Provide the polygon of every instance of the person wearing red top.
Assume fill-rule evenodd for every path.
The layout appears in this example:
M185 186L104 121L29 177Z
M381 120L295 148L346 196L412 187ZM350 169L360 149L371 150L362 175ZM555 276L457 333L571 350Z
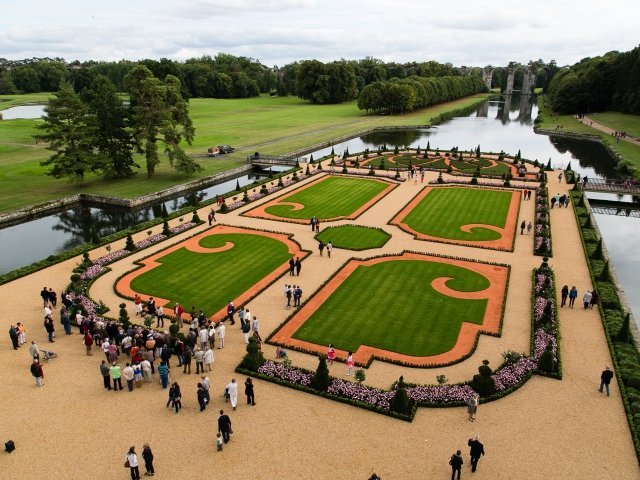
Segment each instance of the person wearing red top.
M84 338L83 342L86 348L86 353L88 356L92 355L92 351L93 339L89 332L87 331L84 336Z
M184 314L184 310L182 306L178 303L176 303L174 307L174 314L176 319L177 319L179 327L182 328L183 324L182 317L183 312Z

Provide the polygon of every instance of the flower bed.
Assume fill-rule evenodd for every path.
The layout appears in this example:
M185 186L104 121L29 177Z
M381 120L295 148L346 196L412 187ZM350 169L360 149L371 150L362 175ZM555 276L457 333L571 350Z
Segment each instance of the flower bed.
M536 366L536 373L545 376L562 379L562 367L560 358L558 337L559 332L556 295L555 290L555 280L553 272L547 263L546 258L538 269L534 270L533 279L532 306L532 333L531 348ZM544 362L540 362L546 348L550 348L552 359L552 365L544 366Z
M548 190L543 182L536 190L535 201L536 199L536 207L534 221L534 255L541 256L552 256L551 230L550 221L550 217L548 201Z

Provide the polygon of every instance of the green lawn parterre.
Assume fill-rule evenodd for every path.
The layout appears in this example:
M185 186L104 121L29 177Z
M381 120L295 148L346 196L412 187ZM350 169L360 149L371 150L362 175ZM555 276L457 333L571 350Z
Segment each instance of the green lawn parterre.
M232 249L215 253L198 253L182 248L166 255L158 260L161 265L135 278L131 283L132 289L137 292L170 300L169 308L179 301L187 311L193 306L204 311L205 315L210 316L222 308L229 302L251 288L259 281L289 260L290 256L287 245L273 238L251 234L215 234L202 238L199 244L208 248L223 247L227 241L235 244Z
M460 227L470 224L488 224L504 229L512 196L512 192L477 188L451 187L449 188L433 188L401 221L414 230L423 234L446 239L472 241L490 241L502 238L499 232L480 227L475 228L469 233L461 231Z
M449 351L455 344L463 322L482 324L487 303L486 299L457 299L440 294L431 287L431 282L438 277L452 277L447 283L448 288L465 292L479 291L489 287L489 282L484 276L461 267L434 261L406 260L391 260L368 266L359 266L294 334L294 338L320 345L332 343L338 349L355 352L361 344L412 356L431 356Z
M280 198L279 202L291 202L303 204L304 208L295 211L293 205L273 205L268 207L264 210L272 215L284 218L299 219L310 219L314 216L321 220L349 216L373 198L389 187L389 183L379 180L330 176L323 179L306 188Z
M381 229L351 225L343 225L345 226L330 227L326 228L319 234L315 238L324 242L325 244L330 241L333 247L354 250L362 250L382 247L392 237Z

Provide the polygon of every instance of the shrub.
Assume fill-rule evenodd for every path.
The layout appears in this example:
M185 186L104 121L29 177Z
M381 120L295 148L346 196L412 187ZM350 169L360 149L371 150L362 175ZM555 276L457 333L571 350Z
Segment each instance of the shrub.
M493 379L489 375L489 377L478 374L473 377L471 383L471 387L480 395L484 397L492 395L496 390L495 384Z
M438 179L437 177L437 182L441 184L444 183L443 177L442 176L442 172L439 172Z
M250 336L249 343L246 348L247 353L243 359L240 365L241 368L254 372L256 372L260 366L264 365L265 359L254 338Z
M225 200L223 198L222 203L220 206L219 212L222 213L226 213L230 210L229 209L227 205Z
M477 185L478 183L478 178L476 173L474 173L472 178L471 179L470 183L474 185Z
M354 374L354 378L358 384L360 384L366 380L366 374L364 368L360 368L356 370Z
M371 165L368 173L369 176L375 176L375 171L373 167L373 165Z
M346 173L344 174L348 173L347 166L346 168L346 164L347 163L343 164L342 173Z
M628 311L624 316L623 323L618 332L615 336L614 340L619 342L626 343L631 343L632 339L630 328L630 315Z
M153 322L153 317L150 315L148 315L144 318L143 323L147 328L150 328Z
M191 222L195 224L197 224L201 223L201 219L199 217L197 213L197 210L193 209L193 214Z
M238 179L236 185L235 190L236 192L240 192L241 188L239 182L239 181Z
M486 377L490 377L491 376L493 372L492 370L489 366L489 361L485 359L481 362L484 363L479 367L478 368L479 374Z
M320 356L318 366L312 380L312 387L319 391L326 391L330 385L331 381L328 368L326 363L326 359L324 356Z
M127 330L129 328L130 324L129 320L129 316L126 309L126 303L122 303L118 305L120 306L119 314L119 320L122 325L123 329Z
M280 175L278 178L278 186L280 187L284 187L284 184L282 180L282 176ZM335 165L335 162L332 164Z
M436 376L436 380L439 385L441 385L445 384L448 380L446 376L447 375L441 374Z
M640 390L640 376L632 376L628 378L626 382L626 386L633 388L637 390Z
M552 349L553 349L552 343L549 342L544 352L540 356L538 362L538 369L544 372L552 373L555 372L555 363Z
M601 281L609 281L611 278L608 259L604 264L603 268L599 275L597 279Z
M169 227L168 222L166 219L163 221L163 225L162 234L167 237L171 236L172 233Z
M136 247L134 242L133 241L131 234L128 234L127 237L125 247L125 249L131 252L136 250Z
M247 190L245 188L243 195L243 200L245 203L249 203L249 198Z
M399 147L396 145L394 148L394 152L393 150L394 155L398 155L399 153Z
M517 362L526 356L524 353L517 352L512 350L509 350L502 353L502 356L506 364L513 364Z
M402 375L398 381L396 385L396 390L394 395L391 401L390 408L391 411L401 414L410 414L411 408L409 398L406 391L406 387Z
M172 337L176 337L178 334L180 330L180 328L177 322L174 323L172 320L172 324L169 327L169 332Z

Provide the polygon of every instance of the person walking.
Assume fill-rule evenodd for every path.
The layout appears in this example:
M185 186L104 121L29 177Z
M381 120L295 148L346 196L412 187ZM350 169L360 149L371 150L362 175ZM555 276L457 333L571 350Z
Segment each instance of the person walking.
M134 446L131 446L125 457L126 463L125 461L125 466L129 468L132 480L140 480L138 461Z
M476 393L471 394L465 401L467 406L467 410L469 421L475 421L475 416L479 402L479 395Z
M208 404L210 401L210 394L209 389L210 391L210 385L209 378L206 376L201 376L201 384L204 391L205 397L205 402Z
M531 221L529 221L527 225L527 235L530 235L531 231L532 231L533 225Z
M558 178L558 182L561 183L562 181L563 176L562 171L560 174L559 172Z
M294 276L295 272L295 261L293 257L291 257L288 262L289 266L289 274L290 276Z
M202 383L198 383L197 386L197 400L200 407L200 412L203 412L206 408L206 397L205 392L203 388Z
M173 388L173 406L175 410L175 414L177 414L182 407L181 400L181 391L180 387L177 382L174 382L172 386Z
M327 355L327 363L330 365L332 365L336 355L335 350L333 346L333 344L329 344Z
M110 391L111 390L110 373L110 368L106 361L107 360L102 360L101 364L100 365L100 372L103 378L104 388Z
M456 453L452 454L449 463L450 467L451 465L452 471L451 480L455 480L455 476L457 471L457 480L460 480L461 472L463 461L461 454L461 450L457 450Z
M225 414L223 410L220 410L220 415L218 419L218 432L222 434L223 439L224 443L228 443L230 440L230 435L232 432L232 428L231 421L228 415Z
M233 410L236 410L238 393L238 387L235 379L234 377L231 381L225 388L230 400Z
M599 389L599 393L603 393L603 388L606 388L606 393L609 398L610 394L610 383L613 378L614 374L610 367L606 366L604 371L601 374L601 381Z
M196 374L204 373L204 353L201 348L197 348L195 354L194 353L194 358L196 365Z
M154 457L148 443L144 443L142 455L145 463L145 476L154 476L155 470L154 472L153 461Z
M130 363L127 362L125 367L122 372L122 376L123 376L127 384L128 390L130 392L132 392L134 388L134 379L135 375L134 370L131 366Z
M249 335L251 331L251 326L249 321L245 321L242 325L241 329L244 337L244 343L247 344L249 343Z
M526 222L527 221L523 220L520 225L520 235L522 235L524 234L524 230L526 227Z
M331 241L328 241L326 245L326 247L328 258L331 258L331 254L333 247Z
M162 306L158 306L156 310L157 324L156 328L164 328L164 314Z
M212 367L211 367L214 362L214 355L211 346L208 346L205 352L204 353L204 359L203 357L204 366L207 370L208 372L212 372ZM203 372L204 374L204 370L203 368Z
M190 347L186 346L183 353L183 373L187 374L191 374L192 352Z
M86 355L91 357L92 353L93 339L88 330L84 335L83 340L86 350Z
M476 471L479 460L482 455L485 455L483 444L479 440L477 435L472 438L468 440L468 445L470 448L470 452L472 472Z
M42 382L44 376L42 367L39 362L38 358L34 358L32 363L30 367L30 371L32 375L35 379L35 383L37 387L41 387L45 385Z
M570 308L574 308L574 304L578 294L577 290L575 286L572 286L571 290L569 292L569 306Z
M18 334L15 325L12 324L9 329L9 333L13 347L14 350L17 350L19 346L18 341Z
M296 272L296 276L298 276L300 275L301 267L302 267L300 258L298 257L296 257L295 266Z
M45 329L48 335L48 341L51 343L55 343L54 337L55 335L55 330L54 323L50 314L45 317L44 323Z
M110 374L111 378L113 381L113 389L114 391L118 391L118 386L120 390L123 390L121 378L122 374L120 367L115 363L114 362L110 368Z
M40 359L40 353L39 348L36 343L35 341L32 341L30 346L29 347L29 353L32 359Z
M563 307L567 304L566 303L569 293L569 289L568 285L564 285L561 290L561 307Z
M352 353L350 350L348 353L347 361L346 359L347 371L347 375L350 376L352 375L352 371L354 363Z
M324 243L321 241L319 241L318 247L321 258L323 256L323 252L325 247Z
M67 309L66 306L62 306L60 311L61 323L63 326L66 335L70 335L72 334L69 314Z
M588 290L587 290L584 295L583 298L583 303L584 309L587 309L589 307L592 297L592 293Z
M168 385L169 377L169 368L167 363L163 361L162 361L158 367L158 373L162 387L162 389L166 389Z
M247 404L250 405L255 406L254 386L251 378L247 378L245 382L245 394L247 397Z
M218 326L217 328L218 344L218 349L220 349L224 348L224 337L225 339L226 328L223 322L221 321Z
M252 332L257 333L259 333L259 321L257 318L257 316L254 316L251 324L251 328Z

